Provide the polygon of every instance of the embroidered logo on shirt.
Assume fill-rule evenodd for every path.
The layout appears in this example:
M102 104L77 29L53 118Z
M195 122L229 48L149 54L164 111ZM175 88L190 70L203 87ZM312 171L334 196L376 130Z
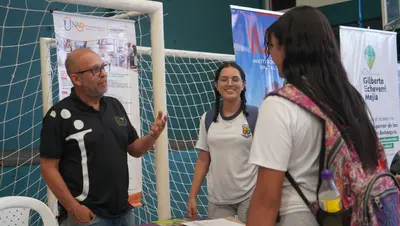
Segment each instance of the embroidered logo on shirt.
M126 121L125 117L123 117L115 116L114 118L116 122L119 126L127 126L127 119Z
M251 135L251 130L249 125L247 124L243 124L242 127L242 136L246 138L249 138Z

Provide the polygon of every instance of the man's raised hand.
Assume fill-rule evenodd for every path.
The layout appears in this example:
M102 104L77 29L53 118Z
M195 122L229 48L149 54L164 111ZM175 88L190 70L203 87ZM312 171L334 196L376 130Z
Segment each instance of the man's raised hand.
M151 128L150 134L153 138L158 139L159 135L161 134L164 129L166 125L167 117L167 115L162 116L164 115L163 114L161 111L159 111L154 123L153 124Z

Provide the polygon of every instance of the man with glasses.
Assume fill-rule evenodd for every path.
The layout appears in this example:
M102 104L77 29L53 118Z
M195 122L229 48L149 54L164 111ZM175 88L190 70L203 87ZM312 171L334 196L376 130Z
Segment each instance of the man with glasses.
M150 149L165 127L166 117L159 112L149 134L140 138L131 123L121 103L115 98L103 96L107 89L107 73L110 67L94 51L82 48L73 50L68 56L65 63L67 72L73 84L70 96L62 100L51 108L43 119L43 127L41 133L40 156L41 172L48 186L61 204L59 222L65 226L89 225L94 226L132 226L134 223L132 207L128 202L128 176L127 153L134 157L140 157Z

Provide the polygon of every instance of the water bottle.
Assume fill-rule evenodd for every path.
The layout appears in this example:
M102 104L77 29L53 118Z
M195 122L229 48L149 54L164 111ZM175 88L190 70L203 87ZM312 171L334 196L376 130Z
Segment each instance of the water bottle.
M324 170L321 172L322 182L319 192L319 204L320 208L329 213L333 213L338 212L342 209L341 195L337 188L333 179L333 172L329 170Z
M341 195L337 188L333 179L333 172L329 170L323 170L321 173L322 181L321 186L319 192L319 205L321 209L328 213L335 213L340 212L342 208ZM342 226L342 220L340 216L336 215L329 214L324 220L323 225L326 226Z

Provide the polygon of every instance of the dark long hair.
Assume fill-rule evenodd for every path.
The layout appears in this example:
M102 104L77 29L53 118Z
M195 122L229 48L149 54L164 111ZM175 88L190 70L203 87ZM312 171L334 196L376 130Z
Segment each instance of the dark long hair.
M228 67L232 67L238 70L240 74L242 81L246 81L245 74L243 70L237 63L233 62L228 62L224 63L217 69L214 82L217 83L219 79L221 73L223 69ZM215 114L213 120L216 123L219 115L220 107L220 100L221 96L217 89L216 85L214 88L215 98ZM246 110L246 99L245 95L246 91L246 87L245 86L240 95L241 101L241 109L245 116L249 116Z
M272 33L277 38L279 45L283 45L285 54L282 71L288 83L292 84L310 98L333 121L340 131L347 144L354 147L365 169L373 169L377 167L378 163L378 151L377 136L374 127L371 121L369 111L363 98L350 82L341 61L340 53L333 32L327 19L322 13L313 7L305 6L300 6L292 9L279 18L274 24L267 29L266 34L266 39L271 40Z

